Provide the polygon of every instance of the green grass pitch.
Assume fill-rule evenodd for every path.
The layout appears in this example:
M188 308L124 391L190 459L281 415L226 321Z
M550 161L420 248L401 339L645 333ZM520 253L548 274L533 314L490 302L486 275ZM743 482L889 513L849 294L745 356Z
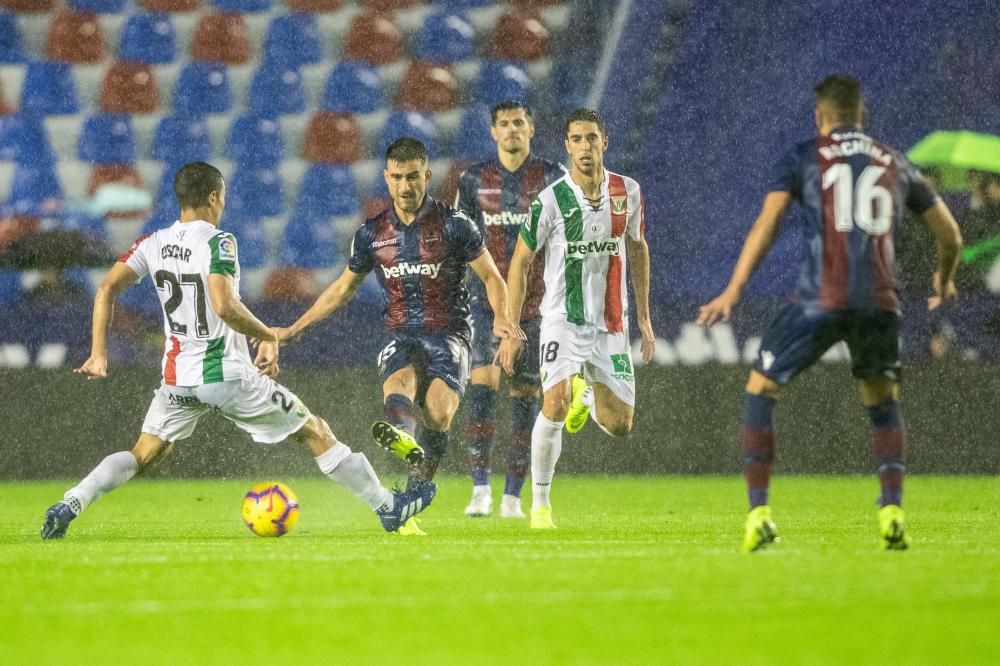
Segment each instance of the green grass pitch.
M65 482L1 484L0 664L362 664L385 663L535 664L568 663L748 664L823 663L1000 663L1000 480L993 477L912 477L907 484L908 527L915 544L909 552L881 552L877 546L873 477L788 477L775 480L773 506L783 542L763 553L739 554L744 490L738 477L561 477L554 484L556 532L531 532L523 521L466 518L460 514L469 495L466 479L446 478L423 522L428 538L387 536L360 502L322 478L285 479L299 495L303 515L294 532L278 540L253 537L238 516L241 497L255 479L217 481L137 480L98 502L73 524L64 541L42 542L37 537L43 511L65 490Z

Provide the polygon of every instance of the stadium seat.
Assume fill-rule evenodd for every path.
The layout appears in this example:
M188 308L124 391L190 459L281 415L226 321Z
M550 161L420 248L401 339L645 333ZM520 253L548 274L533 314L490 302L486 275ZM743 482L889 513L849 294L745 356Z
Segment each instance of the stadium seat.
M460 10L480 8L495 4L495 0L435 0L434 5L450 10Z
M484 61L480 69L476 101L491 107L504 100L514 100L529 103L531 94L531 80L525 69L518 63L507 61Z
M184 13L197 11L201 6L201 0L137 0L139 5L152 12Z
M27 58L16 16L12 13L0 11L0 64L12 64L25 62Z
M57 229L67 231L78 231L92 238L101 239L106 239L108 235L107 228L107 221L105 217L100 215L92 215L86 212L80 211L74 211L65 215L58 223Z
M270 22L264 44L264 62L293 67L322 62L323 49L316 17L312 14L304 13L291 13L286 15L276 17Z
M232 95L226 65L209 62L190 62L182 70L173 91L173 112L178 115L201 116L207 114L230 112L232 106Z
M251 211L244 211L240 209L230 210L227 206L225 218L226 229L236 234L238 245L238 257L241 268L260 268L267 264L267 253L266 234L262 218Z
M106 73L101 90L100 107L102 111L113 113L145 114L155 112L160 106L160 93L156 82L154 67L148 64L128 61L114 63Z
M339 11L343 6L343 0L286 0L285 5L290 11L306 13L323 13Z
M423 5L425 0L365 0L364 5L366 8L378 11L391 11Z
M227 189L227 198L238 208L242 210L251 210L262 216L272 216L282 214L285 210L282 180L279 171L275 168L248 166L237 166Z
M350 26L342 54L343 58L367 63L376 66L383 66L400 60L404 52L404 44L403 33L395 23L391 15L383 12L370 11L356 16Z
M18 165L14 173L9 200L11 206L15 213L45 217L55 215L61 212L63 195L61 186L52 166L40 165Z
M323 109L345 113L365 114L374 112L381 108L383 100L382 84L378 72L372 67L364 63L342 60L330 72L325 87L323 101Z
M78 155L81 160L93 163L108 163L131 164L136 160L136 148L131 120L128 115L104 113L86 118L79 138Z
M11 106L7 104L5 96L3 89L2 81L0 81L0 116L10 115L15 111Z
M304 173L298 192L296 210L308 210L325 217L353 215L359 212L359 200L354 175L351 167L343 165L314 164Z
M451 12L440 12L426 16L417 40L416 58L428 62L453 63L473 57L473 41L475 37L475 30L463 15Z
M68 9L62 9L55 14L51 21L47 38L46 53L49 59L73 63L97 63L105 58L105 47L103 31L95 13L88 11Z
M297 67L271 63L265 63L254 74L247 96L247 110L257 115L267 117L276 117L281 115L303 113L306 109L306 94L301 76Z
M176 57L176 35L174 26L168 14L164 12L155 12L151 13L137 13L129 16L123 27L118 47L118 59L153 64L165 64L173 62Z
M244 18L241 14L227 13L214 13L202 16L197 25L192 39L190 51L193 59L198 61L236 65L248 63L252 56L252 47Z
M496 155L496 145L490 134L491 127L490 110L485 105L473 104L468 107L460 122L456 141L453 152L455 157L460 160L480 161Z
M62 62L35 61L27 64L22 90L20 108L25 113L43 115L57 115L77 113L79 109L76 87L71 64Z
M20 300L22 295L21 280L21 272L13 270L4 270L0 269L0 306L7 307L13 306Z
M87 190L88 195L93 197L102 186L112 183L140 190L144 188L142 177L134 165L128 164L95 164L91 170ZM148 212L149 207L145 205L131 206L135 203L123 204L119 201L113 210L109 210L105 213L109 219L133 219L141 217ZM129 197L130 202L135 197ZM120 198L120 194L116 198Z
M310 269L293 266L284 266L275 269L269 274L264 283L262 299L266 301L285 303L292 302L310 304L320 292L320 286L314 274Z
M257 13L269 11L272 5L271 0L211 0L214 7L220 11L235 13Z
M339 255L336 245L334 229L329 218L316 215L310 211L299 209L291 217L290 221L283 230L279 252L279 263L283 265L317 269L331 267L338 261Z
M50 165L56 160L49 142L43 119L35 115L16 113L0 117L0 160L9 161L14 161L20 164L35 165Z
M231 126L226 145L226 155L241 166L276 168L283 158L284 154L281 129L278 122L274 119L252 115L246 115L235 119Z
M302 157L307 161L315 163L352 164L360 159L362 141L360 127L353 116L332 111L320 111L311 118L304 137Z
M379 147L379 154L383 155L388 147L394 140L406 136L418 139L423 142L431 159L436 158L436 141L438 132L430 118L418 112L408 111L397 111L390 116L383 127L381 143Z
M55 7L55 0L0 0L0 5L12 11L20 13L40 13L52 11Z
M116 14L122 12L126 4L125 0L69 0L68 5L72 8L77 10L88 11L101 14Z
M161 206L154 209L144 223L141 231L141 235L147 235L170 226L177 220L177 212L174 206Z
M458 82L449 66L417 61L413 61L407 69L397 91L395 104L398 108L429 113L444 111L454 108L459 102Z
M152 158L170 164L181 164L192 161L209 161L212 152L211 137L205 119L193 117L166 116L160 121L155 131L152 144Z
M549 32L535 12L512 10L501 16L495 25L491 37L488 51L492 58L532 62L540 59L547 54Z

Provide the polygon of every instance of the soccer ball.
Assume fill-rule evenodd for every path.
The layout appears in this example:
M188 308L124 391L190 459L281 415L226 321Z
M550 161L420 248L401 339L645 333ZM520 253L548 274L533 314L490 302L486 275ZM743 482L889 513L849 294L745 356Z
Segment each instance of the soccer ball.
M267 537L280 537L292 529L299 517L299 505L296 495L288 486L280 482L271 481L254 485L247 493L242 504L242 518L245 525L256 535Z

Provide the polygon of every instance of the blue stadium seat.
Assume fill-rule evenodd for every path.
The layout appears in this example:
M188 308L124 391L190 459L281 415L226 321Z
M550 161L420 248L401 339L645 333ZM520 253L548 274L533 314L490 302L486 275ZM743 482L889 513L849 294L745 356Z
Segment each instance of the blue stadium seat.
M123 114L104 113L87 118L83 126L78 145L78 155L81 160L101 164L132 164L136 158L136 149L130 116Z
M78 231L88 236L100 239L106 239L108 235L107 228L107 219L102 215L92 215L86 212L80 211L75 211L66 215L59 221L58 226L59 230L72 231Z
M368 65L354 61L342 60L331 71L326 83L323 100L323 109L346 113L361 114L371 113L380 109L383 103L382 83L376 69Z
M275 168L284 157L282 135L278 120L250 115L246 115L235 119L231 126L226 145L226 155L242 166L267 167Z
M150 216L144 223L141 233L147 235L170 226L177 220L177 215L176 206L169 207L164 204L155 208Z
M259 116L274 117L281 115L303 113L306 109L306 95L301 76L296 67L271 63L265 63L255 72L248 92L247 107L250 112Z
M271 0L212 0L212 5L221 11L235 13L256 13L265 12L270 9L272 4Z
M18 165L13 177L9 202L15 213L31 215L38 217L47 217L61 213L63 195L59 181L51 165L38 165Z
M258 216L240 209L230 212L227 207L225 227L235 235L238 243L238 257L241 268L260 268L267 264L266 236L262 219Z
M279 263L283 265L317 269L331 267L338 261L339 255L335 240L335 232L329 218L317 215L310 211L298 209L283 231L279 253Z
M151 64L165 64L173 62L176 57L176 32L168 13L161 12L137 13L128 17L123 28L118 47L118 59L123 60L135 61Z
M473 27L463 15L451 12L441 12L428 15L425 19L419 34L416 55L418 60L440 63L452 63L473 57L473 40L476 32Z
M322 61L323 51L317 20L314 14L310 14L293 12L273 19L269 26L264 44L264 62L296 67L307 64L315 64Z
M436 157L436 151L437 129L429 117L421 113L409 111L398 111L389 116L382 130L379 154L383 155L388 147L394 140L406 136L417 139L424 143L431 159Z
M347 165L313 164L304 174L299 189L296 209L314 211L319 215L324 217L352 215L359 211L359 199L353 170Z
M254 211L261 216L272 216L282 214L284 210L284 196L282 180L279 171L275 168L251 166L238 166L229 184L227 191L227 201L231 201L238 209Z
M114 14L122 12L126 4L125 0L69 0L69 6L74 9L99 13Z
M459 10L475 8L480 8L495 4L495 0L435 0L434 4L451 10Z
M51 149L43 119L32 115L19 113L0 117L0 160L9 161L15 161L21 164L52 164L56 159Z
M153 215L154 217L163 212L167 212L176 219L177 211L177 205L173 189L173 180L176 172L183 163L176 163L174 164L164 164L161 174L157 192L154 199L153 206Z
M27 60L17 20L15 14L0 10L0 63L6 64L21 63Z
M155 131L152 146L152 158L170 164L182 164L192 161L208 161L212 152L211 137L205 119L179 116L168 116L162 118Z
M43 61L28 62L22 89L20 109L26 113L45 115L73 114L79 112L79 105L73 73L73 67L70 63Z
M491 126L490 109L484 105L478 104L471 104L467 109L460 122L454 151L454 157L460 160L469 160L480 161L496 155L496 145L490 134Z
M0 306L8 307L17 303L21 298L22 294L21 279L21 275L20 271L10 270L0 270Z
M226 66L222 64L198 61L194 61L187 64L182 70L173 91L173 110L176 115L199 116L209 114L229 112L232 108L232 95Z
M477 89L476 101L491 106L501 101L508 100L514 100L526 103L530 101L531 89L531 80L526 70L520 64L510 61L484 61L480 70L479 81Z

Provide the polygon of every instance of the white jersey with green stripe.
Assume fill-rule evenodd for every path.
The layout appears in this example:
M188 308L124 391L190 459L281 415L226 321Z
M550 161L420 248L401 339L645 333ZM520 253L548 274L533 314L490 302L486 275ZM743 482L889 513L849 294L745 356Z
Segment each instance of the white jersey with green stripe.
M242 378L254 372L246 339L226 324L213 309L208 293L208 276L213 273L233 277L234 291L238 294L240 274L235 237L204 221L189 222L176 222L171 226L138 239L120 259L141 278L148 274L152 277L164 314L165 351L162 362L164 384L180 386L193 386Z
M628 319L625 234L638 242L644 235L643 206L639 184L632 179L606 170L599 203L592 204L568 174L541 191L532 205L530 217L521 228L521 237L531 250L544 252L544 271L545 293L540 309L543 317L558 316L573 324L594 326L599 330L615 333L625 331Z

